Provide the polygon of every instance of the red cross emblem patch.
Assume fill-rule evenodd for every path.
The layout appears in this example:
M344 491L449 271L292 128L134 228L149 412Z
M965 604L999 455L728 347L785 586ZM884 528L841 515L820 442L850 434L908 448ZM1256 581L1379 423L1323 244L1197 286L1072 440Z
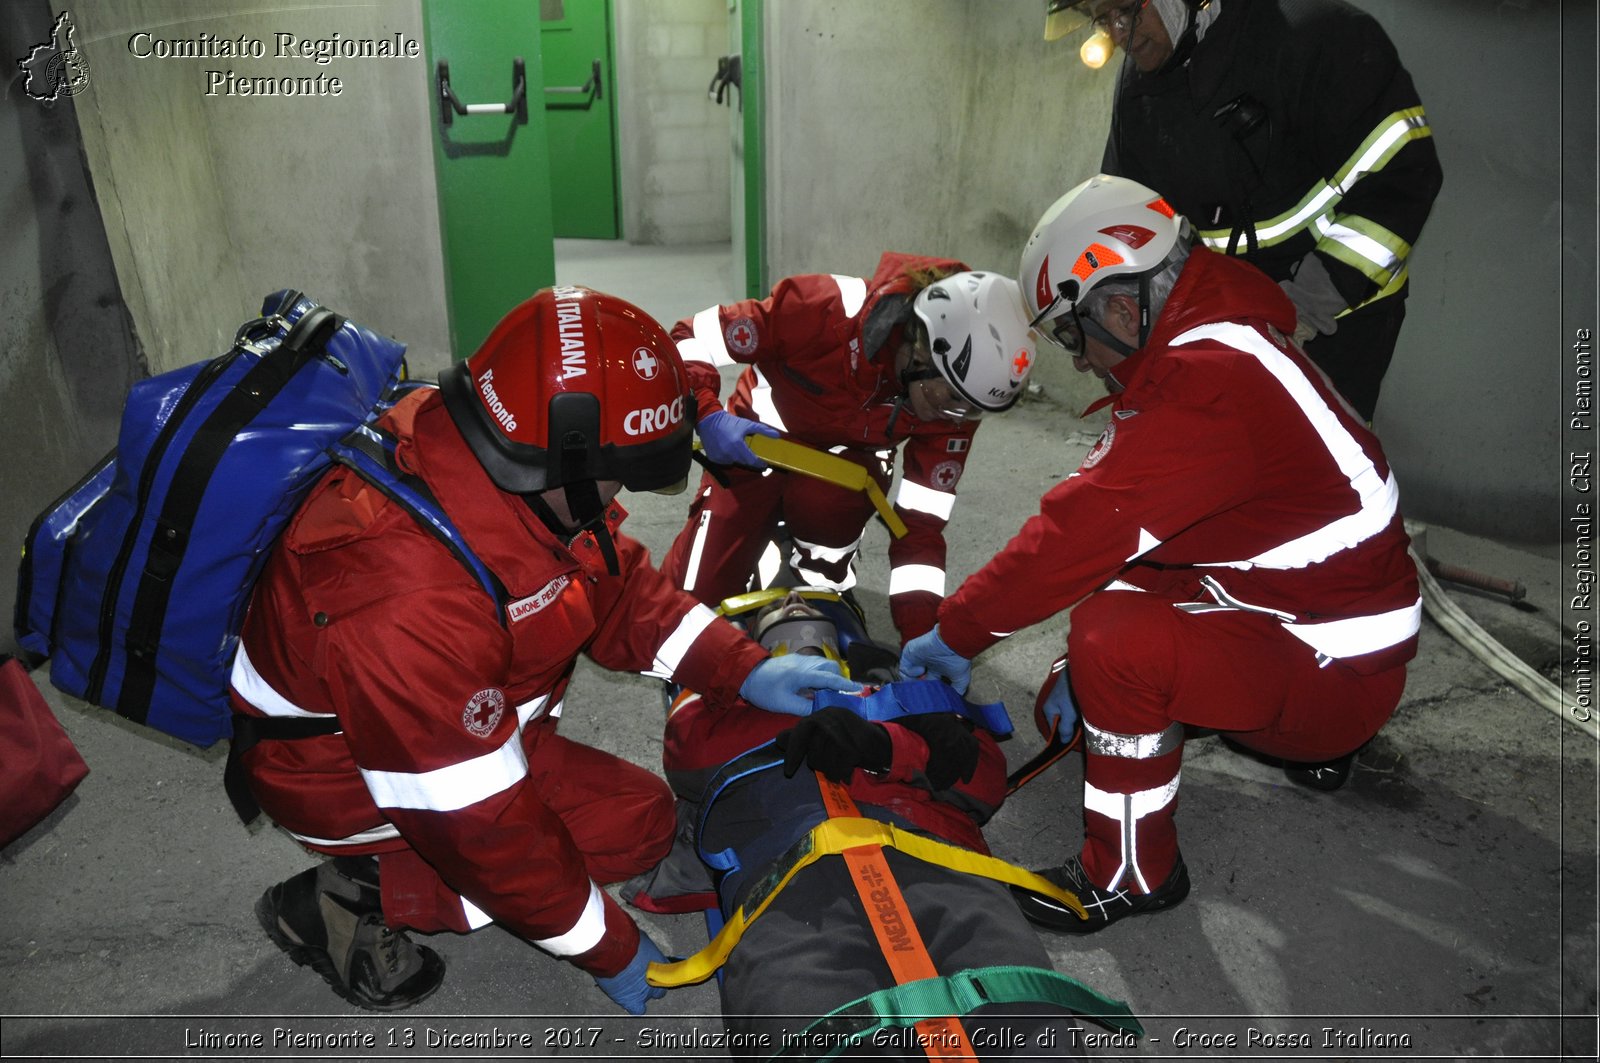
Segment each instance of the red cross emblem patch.
M946 491L952 490L960 478L963 470L962 462L952 460L939 463L933 468L930 475L931 482L937 487Z
M728 322L724 330L724 338L730 352L742 355L748 355L754 352L758 344L758 334L754 323L749 317L741 317Z
M502 716L506 706L506 700L503 692L497 688L488 688L475 693L467 702L462 718L463 725L469 733L479 737L486 737L491 734Z

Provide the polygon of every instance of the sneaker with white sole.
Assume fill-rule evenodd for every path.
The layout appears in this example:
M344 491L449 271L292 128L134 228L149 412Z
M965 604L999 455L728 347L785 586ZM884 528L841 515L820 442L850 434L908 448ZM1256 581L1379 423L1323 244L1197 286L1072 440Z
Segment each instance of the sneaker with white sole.
M1129 915L1146 914L1175 906L1189 894L1190 883L1185 864L1180 855L1167 879L1149 893L1135 893L1126 888L1102 889L1091 882L1078 856L1073 856L1064 865L1038 870L1038 874L1077 896L1088 915L1086 919L1051 899L1014 887L1013 893L1024 915L1036 925L1055 931L1069 933L1093 933Z
M444 961L432 950L412 942L406 934L391 929L383 920L375 858L343 857L323 863L268 889L255 904L256 915L265 932L297 965L310 966L344 999L367 1010L392 1011L408 1008L432 994L444 980Z

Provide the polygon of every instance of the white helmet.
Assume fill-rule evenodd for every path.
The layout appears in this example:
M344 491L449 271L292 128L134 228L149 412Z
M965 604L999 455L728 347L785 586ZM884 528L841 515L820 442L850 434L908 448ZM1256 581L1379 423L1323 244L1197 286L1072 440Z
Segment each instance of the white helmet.
M956 393L976 408L969 416L1007 410L1018 401L1036 356L1036 344L1017 281L997 273L974 271L953 274L923 288L914 299L914 311L928 333L928 350L935 368Z
M1099 174L1077 186L1055 202L1038 221L1022 252L1020 280L1029 321L1034 326L1070 316L1078 303L1097 285L1111 277L1145 275L1159 268L1187 231L1187 223L1159 194L1128 178ZM1074 349L1054 327L1050 330L1070 350Z

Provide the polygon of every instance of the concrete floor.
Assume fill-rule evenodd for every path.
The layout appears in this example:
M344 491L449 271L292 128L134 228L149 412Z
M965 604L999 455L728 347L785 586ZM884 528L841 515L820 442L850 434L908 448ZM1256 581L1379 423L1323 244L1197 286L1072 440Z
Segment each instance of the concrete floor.
M1189 744L1178 823L1195 890L1181 907L1085 938L1047 940L1056 968L1129 1003L1150 1034L1137 1048L1093 1052L1147 1058L1596 1058L1596 743L1517 693L1428 621L1403 703L1341 792L1324 796L1289 786L1279 770L1234 753L1213 737ZM0 1055L32 1058L510 1057L721 1059L721 1050L692 1046L720 1030L716 989L708 985L673 991L641 1020L620 1016L586 977L496 929L428 940L450 965L443 989L413 1012L378 1017L343 1004L308 970L295 967L257 929L250 907L262 889L312 863L289 838L271 827L241 828L219 786L225 746L201 752L47 689L47 698L92 769L74 796L38 828L0 853ZM1097 432L1043 396L984 426L949 533L951 578L976 570L1034 509L1039 494L1076 465ZM1548 551L1531 553L1433 527L1428 544L1433 556L1528 584L1525 608L1454 588L1452 598L1530 663L1551 673L1562 645L1560 565ZM725 248L677 256L655 249L569 245L557 262L561 278L628 295L668 322L734 294ZM656 683L583 665L572 689L563 732L659 768L661 708ZM1071 757L1009 801L987 830L994 852L1026 866L1058 861L1080 840L1081 763ZM1017 635L979 660L978 693L1005 699L1026 730L1026 707L1067 626L1061 618ZM629 496L630 531L659 555L681 525L685 497ZM889 632L883 532L871 529L864 550L861 595L876 631ZM705 941L698 918L639 916L663 947L686 953ZM1029 756L1038 740L1021 730L1007 749L1014 765Z

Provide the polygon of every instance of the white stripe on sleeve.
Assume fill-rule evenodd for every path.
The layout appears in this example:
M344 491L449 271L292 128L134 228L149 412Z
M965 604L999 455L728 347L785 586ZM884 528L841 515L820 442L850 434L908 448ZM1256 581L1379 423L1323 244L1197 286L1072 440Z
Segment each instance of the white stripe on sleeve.
M656 652L651 669L643 673L653 677L667 679L674 675L694 642L707 627L716 620L716 614L705 605L697 603L682 619Z
M527 762L522 748L520 731L513 731L505 743L490 753L441 768L415 773L359 769L374 802L380 807L448 812L470 806L506 790L520 782L527 775Z
M707 361L718 367L729 366L736 363L727 349L720 321L720 306L711 306L697 313L692 320L693 337L699 346L698 360Z

